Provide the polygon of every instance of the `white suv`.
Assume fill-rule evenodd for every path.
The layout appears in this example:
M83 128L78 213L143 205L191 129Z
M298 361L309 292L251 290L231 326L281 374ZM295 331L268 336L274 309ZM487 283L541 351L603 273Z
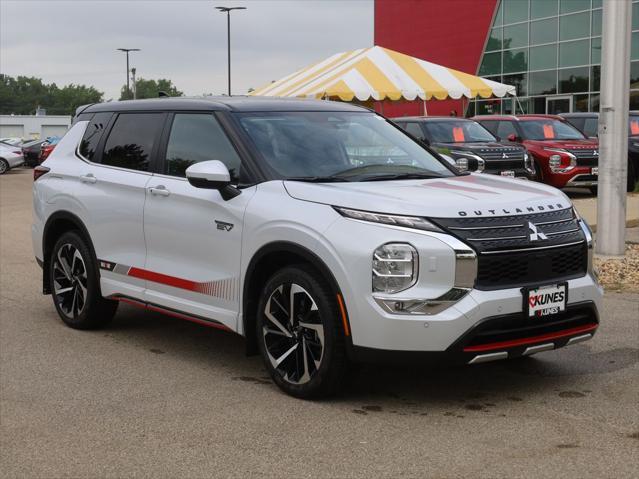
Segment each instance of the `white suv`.
M112 318L120 301L245 335L248 354L260 352L273 379L287 393L300 397L316 397L336 391L352 361L424 360L435 353L468 363L527 355L588 339L596 332L602 291L591 268L592 235L564 194L549 186L490 176L460 173L435 153L374 112L342 103L229 97L200 99L175 98L98 104L79 109L75 123L43 165L35 169L33 247L43 270L43 293L52 294L59 316L72 328L86 329L102 326Z

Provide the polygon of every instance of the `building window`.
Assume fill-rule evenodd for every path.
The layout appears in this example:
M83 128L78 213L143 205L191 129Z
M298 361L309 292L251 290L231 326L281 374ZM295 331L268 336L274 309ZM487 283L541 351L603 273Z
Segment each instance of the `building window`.
M516 86L516 91L518 96L523 96L527 95L527 74L523 73L511 75L505 75L501 81L506 84Z
M598 65L591 67L591 84L590 91L599 91L600 89L600 69L601 69L599 65Z
M502 53L504 54L503 61L503 73L508 73L523 72L527 70L528 64L528 57L527 59L528 49L524 48L520 49L507 50Z
M588 37L590 34L590 11L576 14L561 16L560 21L559 36L561 41L578 39Z
M553 69L557 67L557 44L552 45L533 47L530 48L530 52L529 65L531 70L538 70Z
M503 28L503 43L504 49L508 49L524 47L528 45L528 24L524 23L522 24L508 26Z
M557 74L556 70L549 70L551 71L535 72L531 72L529 75L529 94L536 95L555 94L557 91Z
M531 10L531 18L535 19L553 16L556 16L558 12L558 0L544 0L540 1L533 1L530 6Z
M520 22L528 20L528 15L529 9L528 0L502 0L503 6L503 21L504 25L512 23Z
M589 67L581 67L579 68L575 68L559 70L559 93L589 92Z
M639 32L634 32L632 33L631 42L631 60L639 60Z
M585 94L583 95L573 95L573 112L589 112L589 95Z
M570 13L578 11L588 10L591 6L590 4L590 0L561 0L560 5L560 14L566 13Z
M601 61L601 37L596 37L591 39L591 64L599 64Z
M483 76L501 73L501 59L502 55L501 51L496 53L488 53L484 55L482 63L479 71L479 75Z
M558 21L556 17L543 20L535 21L530 23L530 41L531 45L548 43L552 43L557 41L558 26L557 28Z
M589 64L590 50L589 40L581 40L577 41L560 43L559 48L559 67L565 67L585 65Z
M491 30L486 49L487 51L502 50L502 28L500 27L498 28L494 28Z
M601 35L602 31L602 9L592 11L592 36ZM634 7L636 4L633 7L633 14L634 12Z

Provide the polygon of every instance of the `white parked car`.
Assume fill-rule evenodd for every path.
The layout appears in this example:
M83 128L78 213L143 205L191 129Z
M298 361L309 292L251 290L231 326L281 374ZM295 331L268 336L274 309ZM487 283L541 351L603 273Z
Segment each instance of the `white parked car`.
M12 168L22 165L24 162L24 158L21 148L13 146L0 142L0 175L4 174Z
M248 353L260 352L274 381L287 393L300 397L317 397L337 391L351 362L400 360L419 362L440 354L468 364L533 354L592 338L598 326L602 290L591 267L591 232L562 192L545 185L492 176L463 173L382 117L368 110L342 103L225 97L201 99L174 98L97 104L77 111L77 121L46 161L35 169L33 241L35 256L43 268L43 291L51 295L62 321L76 329L101 327L114 316L119 301L245 335Z

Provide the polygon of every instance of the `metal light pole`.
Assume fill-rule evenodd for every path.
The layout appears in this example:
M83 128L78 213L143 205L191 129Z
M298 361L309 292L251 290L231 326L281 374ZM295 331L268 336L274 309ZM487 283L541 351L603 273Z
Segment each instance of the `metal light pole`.
M233 10L246 10L246 7L214 7L221 12L227 14L227 49L228 71L228 96L231 96L231 51L230 20L230 12Z
M126 53L126 72L127 98L131 98L131 93L129 83L129 52L138 51L140 51L140 49L134 48L130 49L124 48L119 48L116 50L121 51Z
M632 6L631 2L612 0L603 0L601 78L599 132L599 145L600 155L598 185L596 254L612 256L623 256L625 252L625 236L628 132L630 51Z
M133 88L133 99L135 100L137 96L136 77L136 68L134 67L132 68L131 69L131 80Z

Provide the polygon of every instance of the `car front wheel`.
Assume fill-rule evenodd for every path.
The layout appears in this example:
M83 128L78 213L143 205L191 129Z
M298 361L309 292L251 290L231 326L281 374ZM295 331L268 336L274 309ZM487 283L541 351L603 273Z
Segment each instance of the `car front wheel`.
M266 367L275 383L284 391L293 396L307 399L322 397L335 393L343 383L347 368L347 360L345 352L345 341L339 314L337 299L324 279L311 268L302 265L285 268L273 275L263 288L258 308L257 329L258 344Z

